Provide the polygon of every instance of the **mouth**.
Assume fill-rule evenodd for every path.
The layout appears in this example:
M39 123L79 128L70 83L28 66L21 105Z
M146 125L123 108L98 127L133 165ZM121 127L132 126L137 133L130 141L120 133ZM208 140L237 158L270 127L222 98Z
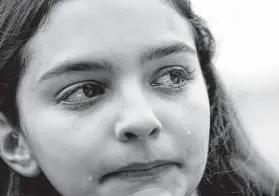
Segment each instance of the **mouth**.
M156 162L142 163L134 163L124 167L118 169L112 172L106 174L101 178L100 183L101 183L111 178L117 178L125 180L130 179L128 180L137 179L150 177L154 177L162 173L171 168L175 167L180 168L181 166L179 163L166 161L154 161Z

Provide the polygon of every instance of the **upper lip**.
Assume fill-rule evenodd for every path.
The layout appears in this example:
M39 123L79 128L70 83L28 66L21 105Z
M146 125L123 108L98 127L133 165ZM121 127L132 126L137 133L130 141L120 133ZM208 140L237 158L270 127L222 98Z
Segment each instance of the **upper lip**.
M160 160L145 162L133 162L125 166L116 168L111 170L111 171L104 173L100 179L99 180L100 183L103 183L107 179L112 176L113 176L118 173L132 171L140 171L150 169L154 167L166 164L174 164L180 168L183 167L183 162L181 158L179 157L180 158L169 160Z
M115 171L114 173L120 172L135 171L145 170L150 169L157 166L168 164L173 164L176 162L165 161L161 160L157 160L159 161L155 161L146 163L133 163L126 166L120 168Z

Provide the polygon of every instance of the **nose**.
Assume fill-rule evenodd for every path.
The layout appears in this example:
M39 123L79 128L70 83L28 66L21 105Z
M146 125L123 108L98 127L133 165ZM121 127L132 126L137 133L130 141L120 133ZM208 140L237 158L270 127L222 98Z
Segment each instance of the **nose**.
M122 118L116 123L115 130L115 134L117 139L122 142L137 141L141 140L142 141L154 138L157 138L160 134L162 130L162 126L160 122L155 115L151 108L146 104L140 104L136 103L138 104L132 106L127 109L123 109Z

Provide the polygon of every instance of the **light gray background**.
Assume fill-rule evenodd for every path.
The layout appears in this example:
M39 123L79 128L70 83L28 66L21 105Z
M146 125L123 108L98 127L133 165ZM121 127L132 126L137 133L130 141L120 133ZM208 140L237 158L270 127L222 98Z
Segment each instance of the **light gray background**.
M192 0L193 7L197 12L207 20L218 42L218 51L216 57L215 64L232 95L237 107L245 127L252 141L266 159L269 160L279 173L279 70L279 25L278 21L279 17L279 0L267 0L263 1L257 0Z

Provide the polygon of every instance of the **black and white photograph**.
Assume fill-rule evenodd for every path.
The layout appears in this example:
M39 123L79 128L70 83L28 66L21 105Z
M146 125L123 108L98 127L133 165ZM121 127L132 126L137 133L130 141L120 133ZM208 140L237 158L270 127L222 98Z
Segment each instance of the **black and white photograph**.
M279 1L274 0L69 0L0 0L0 196L279 196L279 99Z

